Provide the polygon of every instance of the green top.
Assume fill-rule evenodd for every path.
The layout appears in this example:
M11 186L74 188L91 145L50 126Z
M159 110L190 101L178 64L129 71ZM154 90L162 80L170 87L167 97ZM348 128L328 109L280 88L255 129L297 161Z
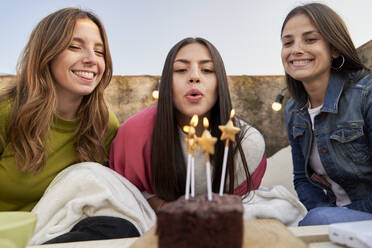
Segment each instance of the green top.
M74 133L79 122L75 120L71 121L62 119L59 117L55 116L54 121L51 127L50 136L50 140L47 157L46 164L43 170L34 176L29 172L23 172L16 166L13 149L11 144L5 144L3 139L7 140L7 129L10 117L11 105L10 100L0 101L0 211L31 211L41 197L48 186L57 174L64 169L69 166L79 162L74 146L76 140ZM105 141L107 151L109 151L110 145L112 140L116 134L119 124L114 112L109 112L109 124L108 135Z

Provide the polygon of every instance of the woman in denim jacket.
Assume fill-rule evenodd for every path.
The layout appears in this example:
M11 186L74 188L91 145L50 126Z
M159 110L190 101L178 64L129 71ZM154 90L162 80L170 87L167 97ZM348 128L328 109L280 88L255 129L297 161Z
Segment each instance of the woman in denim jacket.
M317 3L312 3L294 8L287 16L283 24L281 32L282 48L282 61L286 74L287 86L292 98L286 106L285 117L289 140L291 145L294 170L294 185L300 199L309 212L299 225L312 225L372 219L372 79L371 72L362 64L344 23L340 17L331 9L325 5Z

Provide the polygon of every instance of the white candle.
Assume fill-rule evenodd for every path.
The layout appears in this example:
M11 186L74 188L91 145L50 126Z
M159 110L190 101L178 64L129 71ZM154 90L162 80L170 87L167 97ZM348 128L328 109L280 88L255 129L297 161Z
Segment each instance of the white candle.
M188 155L187 159L186 176L185 195L185 199L188 200L189 200L190 191L191 171L191 164L192 150L191 148L192 144L192 139L191 141L189 137L190 135L190 126L184 126L183 131L184 129L184 132L188 133L188 137L184 139L187 145Z
M198 143L200 144L200 148L202 152L205 152L206 158L206 166L207 186L208 200L212 200L212 194L211 175L210 154L214 154L214 146L217 141L217 138L213 137L207 129L209 125L208 120L205 116L203 122L205 129L203 132L202 136L198 139Z
M208 200L211 201L212 199L212 194L211 177L211 166L209 161L206 162L206 168L207 180L207 184Z
M190 167L191 161L191 154L188 154L187 167L186 183L185 192L185 199L188 200L189 200L190 184L190 179L191 165Z
M227 147L226 145L224 151L223 164L222 169L221 180L219 192L219 195L222 196L223 194L225 181L226 169L228 153L229 148L228 144L228 140L227 143L226 141L227 145Z
M189 199L190 191L190 186L191 188L191 196L194 197L195 195L195 178L194 165L195 161L194 156L194 152L197 148L197 143L196 145L197 138L195 134L195 128L197 125L198 120L198 116L194 115L191 120L190 122L190 126L184 126L183 131L184 129L184 132L188 133L188 135L185 139L187 145L188 155L187 161L186 176L185 195L185 199L187 200Z
M195 195L195 158L192 154L191 163L191 197L194 197Z
M222 131L221 140L226 140L225 145L223 162L222 169L219 194L221 196L223 195L225 182L227 162L229 146L229 141L230 139L233 143L235 140L235 136L240 130L240 129L234 126L232 120L235 114L235 110L233 109L232 109L230 114L230 118L226 125L220 125L219 128Z
M191 165L190 167L191 161L191 155L190 153L187 157L187 163L186 180L186 185L185 194L185 198L187 201L190 197L189 198L190 190L190 179Z
M197 126L198 122L198 116L195 114L194 114L190 121L190 130L189 135L190 133L190 137L192 140L191 151L191 197L194 197L195 195L195 161L194 152L198 149L197 142L197 138L195 128Z

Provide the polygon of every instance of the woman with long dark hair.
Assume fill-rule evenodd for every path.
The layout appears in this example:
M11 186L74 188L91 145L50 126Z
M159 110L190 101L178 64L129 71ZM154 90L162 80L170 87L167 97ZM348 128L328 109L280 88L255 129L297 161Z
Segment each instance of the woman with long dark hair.
M143 192L150 204L155 210L166 202L175 200L185 193L187 147L184 141L186 135L182 130L183 125L188 125L193 114L197 114L201 120L204 116L209 119L211 135L220 138L221 132L217 126L227 124L232 108L227 79L223 62L218 50L207 40L200 38L187 38L177 43L169 52L165 62L161 78L158 104L145 109L131 117L120 127L111 147L110 166L129 180ZM236 136L236 143L229 143L229 153L224 191L231 194L245 195L251 190L258 188L266 168L265 147L262 135L254 128L239 118L234 116L233 123L242 130ZM212 189L215 193L219 191L225 142L219 140L215 146L215 154L211 156L212 170ZM195 193L206 193L205 156L196 151L195 156ZM195 131L199 137L204 128L200 120Z
M294 169L294 183L298 196L309 212L300 225L312 225L361 220L372 219L372 116L372 79L371 72L362 64L344 23L337 13L325 5L317 3L311 3L294 8L287 16L283 24L281 32L282 48L282 60L286 75L287 85L292 98L288 103L285 112L285 116L289 139L291 144Z

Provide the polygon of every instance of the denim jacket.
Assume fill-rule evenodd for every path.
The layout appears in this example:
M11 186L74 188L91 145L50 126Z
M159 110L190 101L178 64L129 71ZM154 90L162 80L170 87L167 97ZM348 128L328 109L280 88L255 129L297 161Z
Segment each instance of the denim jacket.
M318 180L309 164L312 142L317 142L318 151L321 161L328 176L345 190L352 203L345 207L372 213L372 81L371 70L367 75L357 82L345 87L345 80L339 75L335 73L331 74L324 101L320 114L315 117L313 131L306 101L299 103L291 99L286 106L285 113L286 126L291 147L294 170L294 186L301 201L308 210L322 206L335 206L336 199L328 185ZM352 80L353 76L349 75L348 80Z

